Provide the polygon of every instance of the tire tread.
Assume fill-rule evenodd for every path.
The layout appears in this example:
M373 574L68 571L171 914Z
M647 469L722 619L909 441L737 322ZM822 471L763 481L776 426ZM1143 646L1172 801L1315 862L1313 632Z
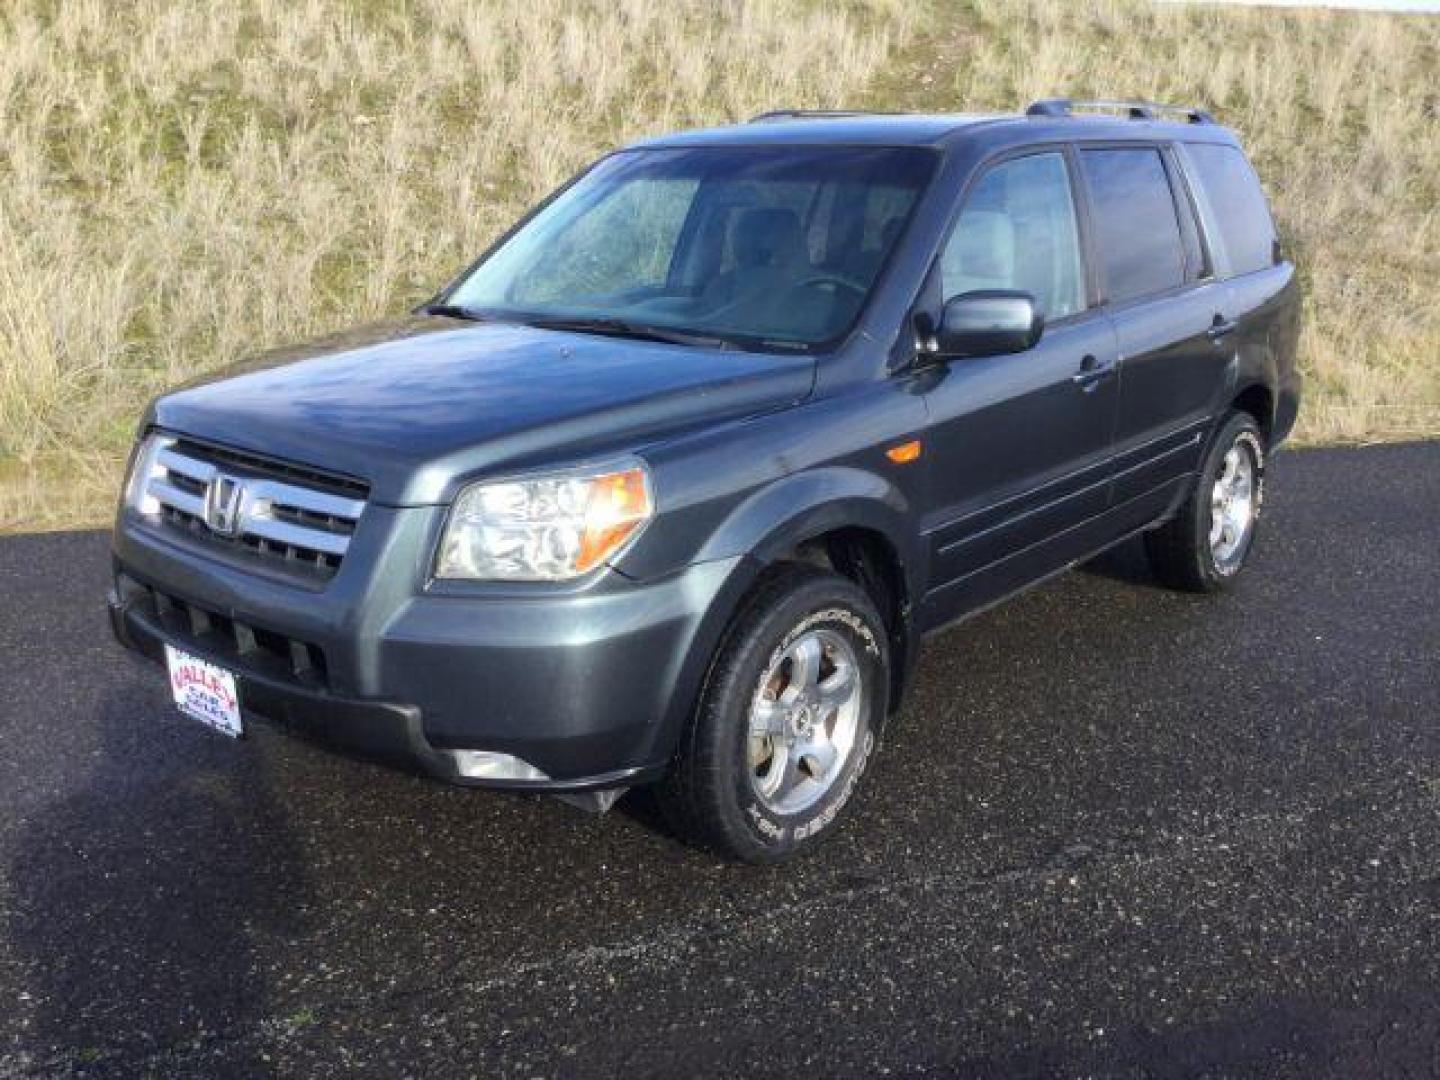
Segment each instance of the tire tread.
M824 568L798 563L782 563L769 570L749 594L723 638L704 681L696 708L682 733L670 768L656 789L657 801L671 829L687 840L714 853L759 863L778 861L793 853L788 851L772 852L743 834L730 819L723 802L725 770L719 755L724 752L724 740L704 737L723 727L727 684L733 680L743 653L749 648L758 629L777 605L815 582L840 592L879 626L879 618L867 596L852 581Z
M1206 453L1202 467L1190 492L1174 516L1162 525L1145 534L1144 543L1152 571L1161 583L1177 590L1198 593L1215 592L1225 587L1229 581L1212 572L1209 565L1209 485L1207 481L1215 467L1217 455L1223 453L1242 431L1249 430L1259 438L1262 432L1249 412L1232 409L1221 421Z

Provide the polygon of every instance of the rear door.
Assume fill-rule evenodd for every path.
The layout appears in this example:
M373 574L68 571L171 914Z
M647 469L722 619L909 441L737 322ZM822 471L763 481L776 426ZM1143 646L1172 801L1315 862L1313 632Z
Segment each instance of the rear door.
M1031 293L1046 316L1046 326L1037 346L1015 355L953 359L925 374L931 428L926 440L931 494L925 520L933 586L926 599L925 620L932 625L947 621L1063 565L1093 541L1080 526L1104 513L1108 499L1110 441L1116 410L1115 335L1109 319L1092 304L1081 239L1083 224L1077 209L1073 160L1062 147L1033 150L987 166L971 186L935 270L937 302L984 289L1016 289Z
M1114 326L1120 355L1115 477L1112 500L1117 528L1140 525L1164 509L1177 489L1200 464L1206 431L1227 386L1227 338L1235 328L1230 289L1215 278L1204 250L1189 193L1169 148L1159 145L1082 146L1079 155L1089 205L1104 308Z

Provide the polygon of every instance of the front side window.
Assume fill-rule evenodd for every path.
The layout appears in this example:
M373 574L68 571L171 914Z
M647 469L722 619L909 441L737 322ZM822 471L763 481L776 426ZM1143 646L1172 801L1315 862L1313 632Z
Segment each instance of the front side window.
M1106 281L1106 297L1116 303L1176 288L1185 282L1185 257L1176 205L1161 154L1156 148L1140 148L1083 150L1080 157L1092 202L1099 259Z
M1189 144L1184 149L1195 169L1233 273L1238 274L1250 273L1273 265L1275 258L1276 231L1256 174L1241 151L1231 146L1206 144Z
M545 207L489 256L445 298L446 302L484 316L530 322L598 320L712 336L760 346L813 347L840 337L854 323L935 165L934 151L917 148L708 147L685 150L631 150L606 159Z
M994 289L1017 290L1031 294L1048 321L1055 321L1085 308L1084 280L1074 202L1064 155L1054 151L1018 158L993 167L973 187L940 259L942 290L946 301L967 292Z

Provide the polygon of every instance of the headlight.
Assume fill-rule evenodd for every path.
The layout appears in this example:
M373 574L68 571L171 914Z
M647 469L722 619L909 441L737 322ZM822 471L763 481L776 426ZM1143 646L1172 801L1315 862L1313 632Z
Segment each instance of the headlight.
M155 434L146 435L135 451L125 485L123 497L125 506L144 516L154 517L160 513L160 503L149 491L150 482L162 471L158 460L161 453L176 442L174 438Z
M647 470L640 462L610 471L578 470L523 479L478 483L462 489L452 509L437 557L436 577L499 580L563 580L576 577L610 559L631 541L655 512Z

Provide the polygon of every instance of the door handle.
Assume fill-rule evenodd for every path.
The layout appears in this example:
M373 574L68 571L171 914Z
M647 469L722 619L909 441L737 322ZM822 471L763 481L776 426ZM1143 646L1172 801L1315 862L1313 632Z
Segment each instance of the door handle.
M1114 364L1110 362L1101 362L1095 355L1087 354L1082 358L1079 370L1071 378L1072 383L1080 386L1088 393L1094 390L1099 383L1114 373L1115 369Z
M1225 320L1221 315L1216 314L1211 326L1206 333L1208 338L1212 341L1219 341L1238 329L1239 323L1235 320Z

